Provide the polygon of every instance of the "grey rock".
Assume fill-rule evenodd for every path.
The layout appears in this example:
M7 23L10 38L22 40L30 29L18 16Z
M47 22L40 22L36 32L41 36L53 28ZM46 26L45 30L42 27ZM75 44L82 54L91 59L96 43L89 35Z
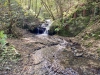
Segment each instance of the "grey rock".
M83 53L74 53L74 56L78 57L82 57L83 55Z

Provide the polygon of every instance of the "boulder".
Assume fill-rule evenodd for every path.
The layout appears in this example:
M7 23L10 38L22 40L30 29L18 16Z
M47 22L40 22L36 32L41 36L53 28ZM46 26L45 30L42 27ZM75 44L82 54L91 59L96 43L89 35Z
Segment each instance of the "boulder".
M46 29L46 28L39 27L36 27L32 30L28 30L32 33L37 34L43 34Z

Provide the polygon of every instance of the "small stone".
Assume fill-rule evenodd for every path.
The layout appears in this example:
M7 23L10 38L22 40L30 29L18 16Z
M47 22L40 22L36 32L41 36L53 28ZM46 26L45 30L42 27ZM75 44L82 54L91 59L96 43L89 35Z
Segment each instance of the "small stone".
M10 71L12 69L9 67L5 67L5 69Z
M75 47L71 47L71 48L73 51L77 49Z
M82 57L83 55L83 53L75 53L74 56L78 57Z

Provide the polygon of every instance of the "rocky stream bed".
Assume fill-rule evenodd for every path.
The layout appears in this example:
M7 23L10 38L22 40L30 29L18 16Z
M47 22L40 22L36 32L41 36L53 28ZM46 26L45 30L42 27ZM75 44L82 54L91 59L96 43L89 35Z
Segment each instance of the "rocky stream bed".
M7 67L9 68L4 70L5 71L0 71L0 75L100 75L100 62L99 57L95 56L97 55L92 55L88 53L87 52L86 48L82 46L77 42L70 38L70 39L68 38L55 35L53 36L47 36L37 35L37 36L30 33L26 32L22 39L8 39L8 43L9 42L14 45L16 49L21 55L21 59L18 63L12 64L12 68L11 65Z

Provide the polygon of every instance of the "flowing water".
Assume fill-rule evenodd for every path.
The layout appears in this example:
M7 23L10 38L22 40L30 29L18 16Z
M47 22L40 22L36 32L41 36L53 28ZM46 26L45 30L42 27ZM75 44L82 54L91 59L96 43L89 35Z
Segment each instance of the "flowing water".
M48 32L50 28L50 26L51 26L53 22L49 19L45 20L45 23L42 24L41 27L41 28L45 28L44 32L41 34L38 33L39 36L48 36ZM39 29L38 27L38 31L39 33Z
M52 23L50 20L46 20L46 22L41 25L41 27L46 28L46 29L43 34L36 35L36 38L41 39L43 44L44 43L45 43L44 46L35 51L35 53L31 55L34 59L34 75L100 75L100 61L91 59L87 58L89 57L84 57L83 53L84 53L80 47L78 48L75 47L72 42L68 42L68 41L62 38L54 37L54 36L52 37L48 36L48 30L49 30Z

